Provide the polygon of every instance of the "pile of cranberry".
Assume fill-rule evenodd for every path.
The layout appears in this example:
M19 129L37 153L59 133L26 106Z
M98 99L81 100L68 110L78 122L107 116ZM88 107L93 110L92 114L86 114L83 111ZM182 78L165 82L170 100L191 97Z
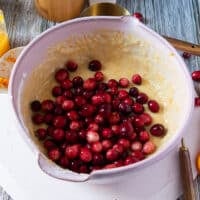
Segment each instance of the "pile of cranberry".
M152 117L144 110L148 109L154 113L159 112L159 104L154 100L149 100L147 94L140 92L138 88L133 85L142 85L142 77L138 74L134 74L130 81L126 78L122 78L118 81L110 78L106 83L104 75L101 71L102 65L98 60L92 60L88 65L88 69L95 72L93 76L85 80L80 76L76 76L70 80L70 74L77 70L78 64L73 61L68 61L64 67L55 72L55 80L59 83L52 88L52 99L48 99L41 101L35 100L30 103L31 110L33 111L32 122L39 127L34 131L39 140L41 140L49 158L62 167L80 173L89 173L94 170L113 168L128 165L142 160L148 155L154 152L156 148L155 144L150 139L150 135L161 137L166 134L166 130L162 124L152 124Z

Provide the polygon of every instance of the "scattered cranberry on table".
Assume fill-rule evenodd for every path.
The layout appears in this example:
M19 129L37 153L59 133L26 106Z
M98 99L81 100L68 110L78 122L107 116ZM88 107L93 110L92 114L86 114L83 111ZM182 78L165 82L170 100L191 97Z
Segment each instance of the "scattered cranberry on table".
M138 12L134 12L136 13L133 13L133 17L137 18L139 21L143 22L144 19L142 14Z
M200 80L200 70L199 70L192 72L192 74L191 75L193 80L199 82Z
M48 157L62 167L80 173L89 173L94 170L115 168L135 163L146 158L150 154L156 150L156 146L151 140L151 136L160 137L166 135L166 128L161 124L152 124L153 119L149 113L157 113L160 109L159 103L155 100L150 100L147 94L140 91L135 85L142 85L142 76L139 74L133 74L130 81L127 77L123 77L118 80L112 79L104 82L104 74L101 70L102 66L101 62L97 60L92 60L88 65L88 69L94 72L93 77L90 77L85 80L80 76L76 76L70 79L70 73L74 73L79 67L77 63L73 61L69 61L65 64L65 68L58 69L55 73L55 79L58 83L52 89L52 98L41 101L33 100L30 104L30 108L33 112L32 121L35 125L43 125L35 130L35 135L42 143L47 152ZM138 13L134 13L137 17L144 18ZM147 109L150 111L148 114Z

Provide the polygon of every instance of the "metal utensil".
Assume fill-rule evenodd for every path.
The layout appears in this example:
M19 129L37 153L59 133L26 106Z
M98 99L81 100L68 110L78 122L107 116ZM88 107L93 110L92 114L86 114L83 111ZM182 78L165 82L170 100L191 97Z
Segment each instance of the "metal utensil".
M126 8L122 7L117 4L109 3L96 3L98 4L94 4L84 10L83 11L80 16L82 17L89 16L119 16L130 15L130 13ZM200 45L195 44L177 39L165 36L162 36L177 49L183 51L185 51L194 55L200 56Z

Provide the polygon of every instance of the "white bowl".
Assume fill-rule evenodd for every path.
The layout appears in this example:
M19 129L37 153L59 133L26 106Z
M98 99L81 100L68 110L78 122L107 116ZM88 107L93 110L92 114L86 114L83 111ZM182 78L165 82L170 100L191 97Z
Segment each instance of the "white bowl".
M34 151L38 160L38 164L42 170L51 176L59 179L73 181L81 181L94 180L98 182L113 180L120 177L125 174L136 173L163 158L177 145L183 134L185 128L189 122L193 108L193 85L189 73L185 64L174 48L165 40L153 31L137 20L129 16L123 17L93 17L76 19L63 23L48 30L32 41L25 49L16 63L12 72L9 88L9 94L11 97L12 108L17 118L18 123L21 128L21 135L27 143ZM22 114L21 97L24 85L26 85L28 75L39 65L46 59L49 48L58 44L75 35L80 35L101 30L118 31L125 33L125 35L132 35L145 43L138 42L136 46L140 50L134 49L130 51L140 58L141 56L153 66L154 75L161 74L164 79L165 84L156 83L161 85L162 89L172 96L169 97L172 103L167 108L171 111L166 111L169 121L169 126L175 127L175 132L164 140L164 143L155 153L144 160L134 164L114 169L94 171L90 174L79 174L66 170L62 169L48 159L38 146L27 127L25 122L26 120ZM173 88L171 94L168 90L168 88ZM36 91L32 85L31 91ZM28 102L23 102L24 105L30 103ZM113 51L117 51L120 49L113 49ZM156 76L153 76L157 80Z

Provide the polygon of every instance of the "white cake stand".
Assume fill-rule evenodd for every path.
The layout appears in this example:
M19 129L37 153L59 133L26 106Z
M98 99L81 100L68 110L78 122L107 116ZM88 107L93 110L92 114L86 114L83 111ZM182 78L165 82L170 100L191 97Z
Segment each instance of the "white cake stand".
M15 125L13 118L13 114L10 110L7 94L0 94L0 109L1 113L0 118L0 183L11 196L15 200L66 200L78 200L82 199L91 200L168 200L175 200L181 193L181 183L179 175L179 168L178 147L171 152L168 156L148 168L140 171L137 175L125 177L117 183L104 185L97 185L86 183L74 183L61 181L50 177L42 172L38 166L36 159L25 142L22 139ZM199 129L200 131L200 109L196 109L193 116L193 120L188 130L185 130L185 141L190 150L194 177L196 176L195 163L195 157L200 147L199 143L200 139Z

